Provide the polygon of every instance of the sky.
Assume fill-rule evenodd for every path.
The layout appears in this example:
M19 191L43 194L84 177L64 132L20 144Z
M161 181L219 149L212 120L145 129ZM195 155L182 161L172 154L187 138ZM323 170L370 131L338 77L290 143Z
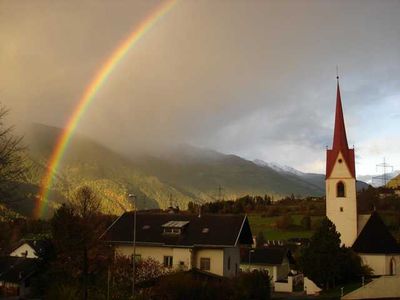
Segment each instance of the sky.
M384 159L396 169L400 169L400 38L400 1L237 1L215 0L209 1L181 0L147 32L122 60L99 91L77 128L78 132L90 136L117 151L163 151L177 144L184 143L237 155L250 160L256 159L288 165L303 171L325 173L325 150L332 142L336 88L336 65L339 70L341 91L349 144L356 148L357 174L377 174L376 166ZM33 122L63 127L77 104L85 88L101 65L118 45L161 2L152 0L84 1L16 1L0 0L0 102L10 109L9 121L19 127Z

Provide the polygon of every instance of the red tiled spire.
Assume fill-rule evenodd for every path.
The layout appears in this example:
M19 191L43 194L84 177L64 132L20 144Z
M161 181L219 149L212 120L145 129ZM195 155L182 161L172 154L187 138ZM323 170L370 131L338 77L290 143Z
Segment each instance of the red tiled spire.
M349 149L347 139L345 125L340 92L339 81L339 77L337 77L337 94L336 105L335 124L333 142L332 149L327 151L326 178L329 178L331 174L339 153L341 153L348 168L352 177L355 178L355 168L354 149Z
M348 146L346 134L345 125L342 107L341 97L340 92L339 81L337 81L337 90L336 109L335 122L334 135L332 149L336 149L340 150L344 149L348 149Z

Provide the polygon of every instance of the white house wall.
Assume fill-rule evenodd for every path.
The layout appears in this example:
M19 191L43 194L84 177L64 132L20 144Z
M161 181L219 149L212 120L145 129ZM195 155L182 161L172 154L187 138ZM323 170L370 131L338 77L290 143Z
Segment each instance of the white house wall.
M222 249L198 249L195 253L195 259L196 263L195 267L199 268L200 270L200 259L203 258L210 258L210 268L209 272L222 276L224 276L224 250Z
M234 276L235 272L235 263L239 263L239 248L211 249L202 249L182 248L143 246L136 246L136 255L140 255L142 259L152 258L163 264L164 260L164 256L173 256L173 268L181 268L180 261L184 262L184 269L190 269L195 267L200 269L200 258L210 258L210 268L209 272L222 276ZM115 249L117 255L121 255L129 257L133 255L133 245L118 245ZM229 255L231 258L231 266L230 270L227 270L227 262ZM224 257L226 261L225 263Z
M37 258L39 257L35 254L35 253L34 249L26 243L23 244L12 252L11 251L10 256L18 257ZM27 255L24 254L26 253Z
M240 251L238 247L232 247L230 248L224 248L224 270L223 272L224 276L229 277L236 276L239 270L240 260ZM228 270L228 263L229 257L231 262L230 264L230 268Z
M276 270L276 277L275 281L278 280L280 280L288 278L288 274L290 270L289 266L289 262L287 258L285 257L283 260L282 264L277 267Z

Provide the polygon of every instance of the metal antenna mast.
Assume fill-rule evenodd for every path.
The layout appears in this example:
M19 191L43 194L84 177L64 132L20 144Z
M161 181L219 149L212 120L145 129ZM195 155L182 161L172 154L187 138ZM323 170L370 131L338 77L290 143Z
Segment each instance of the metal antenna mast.
M217 199L218 201L222 201L223 199L222 193L223 189L220 184L218 187L218 198Z

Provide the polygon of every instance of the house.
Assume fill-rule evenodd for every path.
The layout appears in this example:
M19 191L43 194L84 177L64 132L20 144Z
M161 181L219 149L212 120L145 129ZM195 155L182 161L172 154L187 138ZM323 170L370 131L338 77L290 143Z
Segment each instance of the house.
M136 258L153 258L168 268L184 270L190 270L195 268L221 276L230 277L238 274L240 261L240 247L252 245L252 235L247 217L239 215L195 215L179 213L158 213L142 211L136 213ZM133 256L133 229L135 216L134 212L127 212L117 219L106 231L101 237L104 241L113 245L117 255Z
M286 247L276 247L270 247L251 249L244 249L241 253L241 262L240 266L241 270L246 271L258 270L261 271L267 271L269 275L272 286L275 292L284 292L303 291L303 274L301 274L291 270L290 265L293 261L293 258L290 250Z
M341 235L341 239L342 245L353 248L360 256L364 264L369 265L372 269L375 275L393 275L400 271L400 247L385 225L377 212L374 212L370 215L360 215L357 210L356 185L355 150L348 147L340 90L338 79L337 86L337 92L335 122L333 142L332 149L327 149L326 172L326 215L335 225L337 230Z
M30 258L38 258L44 255L45 253L48 249L50 244L48 240L25 239L20 241L18 245L13 249L9 256L23 257Z
M0 257L0 296L18 296L22 298L30 294L30 281L38 269L41 260L34 258L21 257L13 256L6 256L4 257Z
M260 270L267 271L271 279L272 284L277 281L286 279L290 271L290 264L289 257L291 254L288 248L284 247L267 247L265 248L245 249L241 254L241 258L240 267L242 271L251 270Z

